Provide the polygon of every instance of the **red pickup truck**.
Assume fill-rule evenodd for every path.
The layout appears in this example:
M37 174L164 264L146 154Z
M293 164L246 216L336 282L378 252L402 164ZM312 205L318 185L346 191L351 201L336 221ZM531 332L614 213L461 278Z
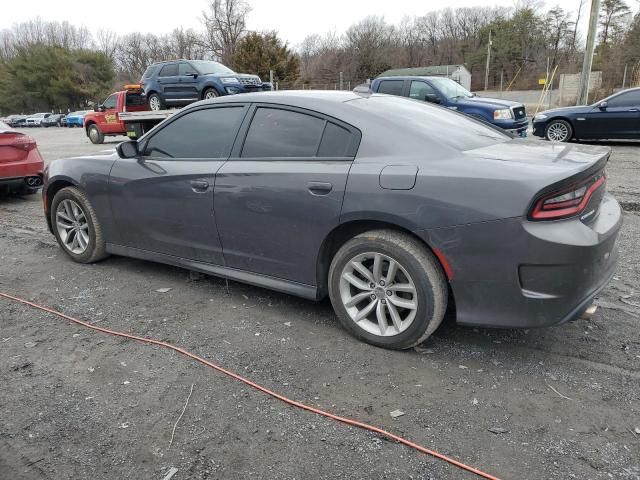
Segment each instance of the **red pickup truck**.
M91 142L95 144L102 144L105 136L127 135L127 124L120 118L120 114L126 112L135 112L148 111L148 102L143 92L139 86L125 86L125 90L113 93L101 104L95 107L93 112L89 112L84 118L84 125L85 131Z

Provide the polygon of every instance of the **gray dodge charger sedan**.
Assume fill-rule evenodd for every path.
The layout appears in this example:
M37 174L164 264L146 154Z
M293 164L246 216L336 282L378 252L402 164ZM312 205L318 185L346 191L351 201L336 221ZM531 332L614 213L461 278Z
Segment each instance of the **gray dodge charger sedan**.
M76 262L91 263L113 254L167 263L316 300L329 296L342 325L355 336L377 346L401 349L420 343L436 330L448 310L460 324L499 327L535 327L559 324L579 317L613 275L616 263L616 238L622 222L620 205L606 191L605 167L611 152L606 148L515 139L493 127L441 107L399 97L345 92L305 92L249 93L200 102L183 109L138 140L119 144L115 154L56 160L49 165L43 190L46 218L62 249Z

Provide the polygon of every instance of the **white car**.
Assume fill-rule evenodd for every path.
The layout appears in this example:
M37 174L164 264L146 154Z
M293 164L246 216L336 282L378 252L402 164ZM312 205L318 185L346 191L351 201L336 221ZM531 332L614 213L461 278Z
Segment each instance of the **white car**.
M29 116L26 120L26 126L29 127L37 127L41 126L41 123L43 119L48 117L52 114L50 113L36 113L36 114Z

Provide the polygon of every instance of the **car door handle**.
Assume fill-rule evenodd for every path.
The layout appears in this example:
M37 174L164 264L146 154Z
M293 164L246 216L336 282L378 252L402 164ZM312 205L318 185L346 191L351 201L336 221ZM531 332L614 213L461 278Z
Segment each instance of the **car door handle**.
M193 191L197 193L202 193L207 191L209 187L209 183L207 181L201 180L194 180L190 182Z
M330 193L333 187L331 183L325 182L309 182L307 185L308 191L313 195L326 195Z
M637 112L640 110L637 108L632 108L628 111L633 112Z

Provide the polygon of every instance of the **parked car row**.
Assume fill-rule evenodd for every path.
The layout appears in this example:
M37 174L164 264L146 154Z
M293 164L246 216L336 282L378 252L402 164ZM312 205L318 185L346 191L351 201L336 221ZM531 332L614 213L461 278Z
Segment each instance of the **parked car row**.
M84 116L90 111L86 110L70 112L69 114L56 114L43 112L30 115L11 115L1 120L4 124L13 128L52 127L82 127Z

